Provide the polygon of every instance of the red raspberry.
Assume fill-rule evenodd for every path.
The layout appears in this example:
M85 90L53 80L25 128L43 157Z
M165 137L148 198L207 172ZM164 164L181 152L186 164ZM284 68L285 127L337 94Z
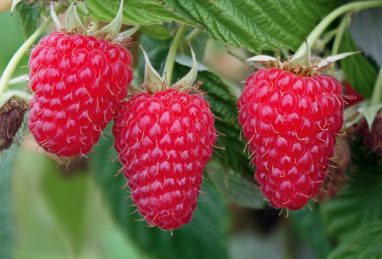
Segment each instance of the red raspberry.
M123 171L128 180L128 185L131 190L132 199L137 206L139 211L150 225L154 225L166 230L170 230L178 228L190 221L195 208L202 180L203 169L210 158L216 138L216 132L214 126L214 118L209 108L209 104L197 94L191 94L170 88L153 94L141 93L124 103L115 122L113 133L115 137L115 147L119 155L120 160L123 165Z
M343 84L344 87L344 91L343 95L345 106L348 107L352 105L356 104L364 100L363 96L358 93L349 83L345 81Z
M125 98L127 85L132 81L131 58L130 52L121 46L113 44L105 40L79 34L69 34L61 32L54 32L43 38L32 51L29 62L31 86L34 96L30 106L29 123L29 128L38 143L47 151L60 156L71 156L88 153L99 138L102 131L113 117L119 102Z
M299 76L279 68L259 70L247 79L244 91L238 101L239 121L243 128L244 137L248 140L250 149L254 153L253 164L257 167L256 178L264 194L275 208L301 209L310 198L318 194L321 182L323 182L334 147L336 133L338 133L343 123L343 100L341 94L341 84L335 79L327 75Z

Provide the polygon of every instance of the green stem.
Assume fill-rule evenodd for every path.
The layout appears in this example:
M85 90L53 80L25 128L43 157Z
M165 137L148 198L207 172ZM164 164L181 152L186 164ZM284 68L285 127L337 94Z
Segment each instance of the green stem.
M374 86L374 88L370 104L371 106L379 104L382 102L382 66L379 71L379 73L376 82Z
M285 59L286 59L291 55L288 50L287 50L283 48L282 47L281 52L284 60Z
M351 15L349 12L342 20L337 30L334 41L331 55L334 55L338 54L339 48L343 38L344 33L346 29L349 25L351 19Z
M323 34L320 39L316 41L316 45L318 41L319 42L319 46L322 46L322 50L336 35L338 30L337 28L332 30L331 30Z
M200 34L203 31L197 28L196 28L194 29L186 36L185 40L188 42L190 42Z
M178 30L170 47L165 66L162 78L163 77L168 85L171 85L171 81L173 72L174 65L177 52L179 46L182 41L181 40L187 28L183 25L181 25Z
M344 14L349 12L358 11L365 9L378 7L382 7L382 0L375 0L371 1L360 1L351 3L341 6L330 13L316 26L306 39L309 45L309 46L313 46L314 43L327 28L335 19ZM305 47L305 43L303 43L298 49L295 54L296 55L300 54L304 51Z
M32 45L37 39L51 23L51 18L47 18L37 29L19 48L15 53L9 62L2 75L0 79L0 95L6 91L9 85L9 81L11 78L17 66L21 59L24 55L31 47Z

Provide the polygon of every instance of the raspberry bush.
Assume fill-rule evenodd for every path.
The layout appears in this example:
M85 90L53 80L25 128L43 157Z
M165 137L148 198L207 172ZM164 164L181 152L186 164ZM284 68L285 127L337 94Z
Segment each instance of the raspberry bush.
M353 1L306 1L236 0L218 1L128 0L38 1L7 0L0 4L0 20L3 27L0 61L0 258L58 258L260 258L262 254L270 258L378 258L382 255L381 156L382 60L377 47L381 45L381 0Z

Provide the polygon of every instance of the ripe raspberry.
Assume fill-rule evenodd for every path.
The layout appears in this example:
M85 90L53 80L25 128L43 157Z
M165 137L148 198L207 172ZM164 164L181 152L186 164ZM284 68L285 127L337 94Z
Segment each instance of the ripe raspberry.
M130 52L121 46L113 44L105 40L79 34L71 34L60 32L54 32L43 38L32 51L29 62L31 86L34 96L30 106L29 129L39 144L47 151L60 156L71 156L88 153L99 138L102 131L113 117L119 102L125 98L127 85L132 81L131 58Z
M131 190L132 199L137 206L139 211L150 225L154 225L166 230L170 230L178 228L190 221L195 208L202 180L203 169L210 158L216 138L216 134L214 126L214 118L209 108L209 104L197 94L191 94L171 88L166 90L159 91L151 95L147 93L140 93L124 103L115 122L113 133L115 137L115 147L119 155L120 160L123 165L123 171L128 180L128 185Z
M304 76L296 75L291 72L277 68L262 69L253 74L247 79L244 91L238 101L239 121L243 128L244 137L248 140L250 149L254 153L253 164L257 167L256 178L264 194L275 208L300 209L307 203L308 199L316 195L320 187L320 183L324 180L330 157L332 156L336 133L338 133L343 123L343 100L341 96L341 85L337 80L329 76L321 75Z
M343 84L343 91L344 89L343 97L345 105L345 107L349 107L350 106L358 103L364 100L363 96L361 95L354 89L352 87L349 83L345 81Z
M22 124L27 107L28 106L26 102L16 97L13 97L7 101L0 109L0 152L9 148L12 144L14 140L15 136Z

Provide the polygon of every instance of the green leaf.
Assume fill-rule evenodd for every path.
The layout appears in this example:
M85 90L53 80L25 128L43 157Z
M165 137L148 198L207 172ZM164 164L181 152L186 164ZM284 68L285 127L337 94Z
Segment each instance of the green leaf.
M11 193L11 181L12 163L14 155L14 150L12 149L6 152L0 159L0 247L1 245L0 254L0 258L8 259L12 258L13 244L13 223L12 208L11 204L12 200Z
M294 229L301 240L309 246L310 246L315 253L319 258L326 258L331 250L331 245L326 234L324 230L324 226L319 214L318 207L314 206L312 211L308 210L291 211L289 215L289 219Z
M352 234L348 236L341 242L337 248L330 253L328 259L344 259L342 258L351 259L376 258L381 258L382 254L382 222L381 221L369 224L368 224L359 229Z
M341 191L335 198L325 203L321 207L321 213L327 232L337 239L341 240L345 237L351 235L354 230L366 224L380 220L382 217L382 205L381 207L382 194L381 190L382 186L382 180L381 167L365 162L365 164L357 164L357 170L351 174L351 178L348 186Z
M41 183L41 192L51 212L69 238L71 246L77 255L81 251L85 235L85 216L88 199L87 193L89 184L89 177L81 171L70 171L74 175L69 176L65 176L62 168L58 170L54 170L57 166L53 163L51 163L43 172Z
M178 230L174 231L173 235L169 232L162 231L156 228L149 228L133 206L126 190L122 188L126 181L122 176L115 176L116 172L122 167L117 163L110 162L118 156L112 148L112 142L102 139L91 157L90 163L92 172L97 182L103 191L104 196L110 207L115 220L125 234L129 236L142 251L155 258L227 258L227 235L228 213L223 201L215 188L205 179L199 201L191 223Z
M33 2L29 3L26 1L22 1L17 4L16 9L20 16L24 37L27 38L36 30L39 24L41 16L41 2L39 1L31 1Z
M377 77L377 71L367 59L363 55L357 54L346 58L340 61L341 67L344 73L346 79L356 91L366 98L370 98L372 94L374 85ZM349 31L345 31L339 48L339 52L353 52L359 50L356 45Z
M146 34L154 38L161 40L166 40L171 38L172 36L172 34L164 27L160 25L156 24L152 25L148 25L141 27L141 31Z
M296 49L323 16L336 6L337 1L328 0L312 1L298 0L294 1L248 0L212 1L198 0L194 1L184 0L130 0L125 2L124 13L124 22L128 24L156 24L171 21L180 21L195 26L200 26L204 28L215 38L224 42L256 52L263 50L272 50L280 48ZM111 21L115 16L119 0L108 1L94 0L86 0L86 4L92 17L105 21Z
M186 17L203 26L214 38L233 45L237 47L242 47L254 52L258 52L262 50L272 50L280 48L295 49L300 45L321 18L329 12L332 8L336 6L337 1L328 0L312 1L301 0L289 1L257 0L238 0L216 1L194 0L196 1L182 0L162 0L167 6L174 9L178 15Z
M175 13L172 9L165 6L161 1L153 0L129 0L124 2L123 19L123 23L127 24L136 25L144 25L161 24L164 22L179 21L187 23L191 22ZM90 15L95 19L107 22L109 22L113 20L117 12L120 0L110 0L106 1L102 0L86 0L85 2Z
M233 202L242 207L257 209L264 208L265 200L259 188L254 185L254 181L251 181L236 173L230 170L223 168L220 163L214 162L210 162L208 166L207 165L208 176L213 182L224 196L230 201Z

